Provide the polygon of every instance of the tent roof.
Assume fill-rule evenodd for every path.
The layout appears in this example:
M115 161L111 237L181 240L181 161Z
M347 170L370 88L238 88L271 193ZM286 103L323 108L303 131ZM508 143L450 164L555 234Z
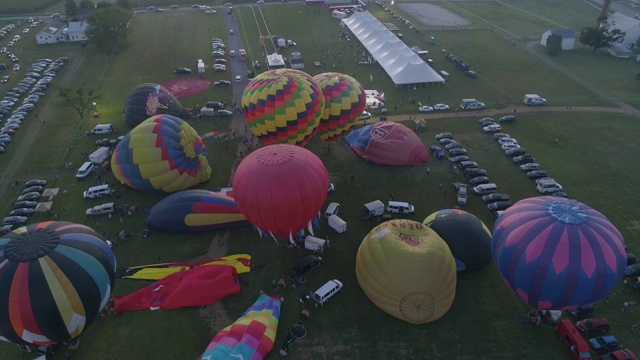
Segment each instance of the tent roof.
M445 80L423 60L377 19L367 11L355 13L343 20L346 25L371 54L375 60L379 63L391 78L396 85L423 83L444 82Z
M49 197L57 195L59 191L59 188L46 188L42 194L43 197Z
M42 203L38 203L35 208L34 211L37 212L46 212L50 210L51 210L53 202L44 202Z

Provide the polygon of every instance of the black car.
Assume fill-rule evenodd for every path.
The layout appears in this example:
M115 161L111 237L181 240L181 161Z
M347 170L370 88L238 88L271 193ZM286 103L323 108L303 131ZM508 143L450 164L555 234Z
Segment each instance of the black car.
M3 225L25 225L28 220L28 218L24 216L8 216L10 217L5 217L3 220Z
M482 127L483 127L496 124L495 121L491 120L485 120L480 123Z
M35 201L18 201L13 204L13 209L26 208L34 208L37 206L37 202Z
M439 140L446 138L450 138L449 139L453 137L453 134L449 132L442 132L444 133L440 133L435 136L436 139Z
M17 198L17 202L24 201L30 201L39 199L41 197L41 193L37 192L30 192L22 195Z
M464 169L464 173L467 178L473 178L479 176L486 176L487 174L486 170L477 168L466 168L468 169Z
M488 204L487 207L491 212L505 210L511 206L513 204L509 201L508 200L504 201L498 201L491 203Z
M499 117L499 122L502 123L510 123L515 122L516 119L515 116L511 115L506 115L508 116L504 116L500 118Z
M464 72L467 76L472 78L476 78L477 76L476 72L471 70L468 70Z
M232 85L230 81L225 80L222 80L214 82L214 86L219 87L228 87Z
M174 73L177 74L191 74L192 72L192 70L188 68L181 67L174 70Z
M482 196L482 201L486 204L487 204L499 201L509 201L509 195L504 193L493 193L491 194Z
M445 146L450 143L453 142L455 142L450 138L443 138L438 140L439 144Z
M635 278L640 276L640 263L637 263L626 267L625 271L624 276L630 278Z
M225 117L232 116L233 114L233 112L229 110L218 110L216 114L217 116L221 116Z
M31 192L36 192L40 193L44 192L44 187L40 186L31 186L27 188L23 191L23 195L24 194Z
M445 144L445 149L448 150L450 150L456 148L460 148L462 147L461 143L460 143L453 141L446 145Z
M528 154L523 154L525 155L518 156L513 158L513 162L519 165L522 165L528 163L535 163L535 159L532 155Z
M449 154L450 156L454 156L467 155L467 151L465 149L461 148L454 148L449 150Z
M523 148L511 148L504 151L505 155L512 157L520 156L526 154L526 150Z
M454 163L458 163L463 161L467 161L470 160L468 156L462 155L458 156L457 156L450 158L450 161Z
M529 179L536 179L549 176L548 175L548 173L544 170L536 170L528 172L526 174Z
M32 208L21 208L17 209L10 211L8 215L11 216L29 216L33 214L34 213L34 209Z
M475 186L482 184L486 184L489 183L489 178L486 176L479 176L469 179L468 181L470 185Z
M495 123L495 120L493 118L489 117L484 117L479 120L480 125L481 124L486 121L490 121L494 123Z
M564 198L568 198L568 195L563 191L555 191L557 192L549 193L548 196L560 197Z

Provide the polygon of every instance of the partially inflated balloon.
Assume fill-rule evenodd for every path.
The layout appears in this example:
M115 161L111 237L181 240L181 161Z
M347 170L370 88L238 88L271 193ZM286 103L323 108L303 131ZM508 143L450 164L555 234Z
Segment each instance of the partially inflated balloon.
M131 91L126 101L124 112L124 118L125 122L130 128L134 128L139 124L148 118L155 115L166 114L178 117L182 116L184 111L183 107L174 95L165 88L158 84L150 83L145 83L139 85Z
M115 256L103 239L89 227L68 222L43 222L16 229L0 238L0 311L0 339L21 344L50 345L77 338L84 330L88 328L106 306L115 282L114 274L116 266Z
M399 219L382 223L369 232L359 247L356 257L356 274L359 285L374 304L387 313L399 319L416 324L428 323L439 319L449 310L455 297L456 279L456 268L455 261L446 243L432 230L425 225L409 220Z
M111 160L112 170L116 179L135 189L154 192L174 192L194 186L210 179L212 171L208 161L208 155L201 139L190 125L178 118L168 115L159 115L147 119L124 137L115 149Z
M484 223L473 215L465 211L457 209L446 209L435 212L426 218L423 223L435 231L448 245L457 263L458 271L475 270L485 268L491 261L491 233Z
M322 139L330 143L334 142L340 137L348 132L354 124L364 109L366 101L366 96L364 90L358 81L352 77L341 73L322 73L313 77L323 91L325 103L321 120L317 132Z
M606 298L622 277L626 266L626 255L624 241L620 233L603 214L578 201L554 197L536 197L519 201L505 211L498 218L495 224L491 247L494 260L505 282L532 308L543 310L563 310L593 303Z
M279 144L287 144L304 146L314 133L318 127L324 106L324 98L321 90L312 77L301 71L290 69L278 69L262 73L249 82L244 91L242 101L243 115L252 132L264 145Z

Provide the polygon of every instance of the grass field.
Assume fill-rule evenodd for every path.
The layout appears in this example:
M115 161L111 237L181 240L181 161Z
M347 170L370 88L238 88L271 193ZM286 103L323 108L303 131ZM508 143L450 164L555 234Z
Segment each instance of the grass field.
M323 222L316 235L332 239L332 248L323 255L324 265L307 276L307 284L300 289L287 288L275 348L281 347L289 327L295 323L300 309L294 297L317 288L330 278L339 278L345 285L345 290L323 308L314 312L306 325L308 337L292 345L289 358L302 359L443 359L511 359L570 358L550 326L523 326L518 318L529 309L503 283L494 265L477 272L459 274L454 307L439 321L418 327L396 320L377 309L359 288L354 273L354 260L358 245L373 225L362 222L362 204L375 199L386 200L389 193L416 206L415 221L421 221L434 211L455 206L455 195L450 184L463 178L452 173L446 161L432 160L424 166L404 168L378 166L361 160L341 141L332 146L332 155L324 154L321 139L313 138L307 147L322 159L337 189L327 200L341 203L340 216L349 223L349 231L338 236ZM77 183L73 176L77 163L84 161L80 154L92 150L95 139L81 136L97 122L91 117L80 123L75 113L57 107L44 131L35 121L15 137L19 141L29 131L38 131L38 146L31 149L19 180L37 176L47 177L68 191L56 197L54 210L65 220L86 224L109 237L122 227L134 233L134 238L115 249L119 267L166 261L181 261L219 254L250 253L257 269L241 277L243 292L201 309L128 313L98 321L82 335L81 347L73 356L79 359L196 359L216 332L238 316L254 301L260 290L272 291L271 281L288 271L306 252L291 251L257 235L250 227L221 232L183 236L155 233L145 240L139 236L146 216L144 212L113 219L85 217L84 210L95 203L80 199L80 192L95 183L92 178ZM632 241L638 234L636 214L632 210L640 200L633 181L640 176L640 169L634 165L639 127L637 120L616 114L564 112L518 115L518 122L505 128L565 187L568 194L606 214L624 235L632 252L640 251L638 244ZM209 39L225 34L220 13L214 17L189 12L170 14L145 14L135 17L128 47L112 58L69 45L42 48L29 41L20 57L26 61L85 50L87 58L74 86L96 87L102 96L97 105L101 122L109 122L125 130L121 114L126 95L137 84L150 81L159 83L173 78L172 69L209 54ZM516 103L529 84L538 84L536 92L562 98L563 92L571 92L580 98L567 103L557 99L558 105L585 104L581 98L593 96L555 71L530 59L526 52L482 32L439 35L439 45L484 67L479 79L454 78L449 86L416 92L420 97L455 104L467 96L508 99ZM500 151L496 143L482 132L472 115L460 119L429 120L426 131L418 134L426 145L434 144L434 133L451 130L478 163L489 172L489 177L515 200L536 195L535 187ZM319 47L336 45L329 33L341 30L329 15L297 17L291 15L307 9L289 5L262 8L271 33L295 40L308 62L322 55ZM620 285L613 293L609 304L598 304L596 314L610 318L612 331L626 347L640 350L640 341L629 329L638 316L619 313L622 302L636 299L638 294ZM235 165L236 139L206 141L215 175L202 188L210 189L229 185ZM392 104L401 101L397 113L412 111L403 100L414 92L396 92L379 69L345 62L339 71L353 73L366 87L385 91ZM245 45L254 59L262 57L256 21L249 9L237 9ZM116 205L127 203L147 209L163 197L117 187ZM494 219L475 196L465 209L477 216L491 228ZM219 92L212 87L206 94L180 100L188 107L207 99L230 98L231 91ZM203 120L192 124L198 133L229 128L229 120ZM0 346L1 359L31 359L9 344ZM117 281L114 295L127 294L145 284L129 281ZM504 60L499 67L486 60L487 55ZM484 42L491 52L469 45L476 41ZM290 30L302 28L324 29L323 33ZM447 184L447 195L441 195L437 184ZM63 162L72 162L74 166L64 171ZM312 75L327 70L307 68ZM615 71L604 62L602 71ZM343 51L349 52L355 45L352 41ZM358 175L355 183L348 180L352 174ZM7 165L0 162L0 173ZM534 67L535 73L522 71ZM631 88L619 92L632 94ZM37 221L48 219L43 213Z

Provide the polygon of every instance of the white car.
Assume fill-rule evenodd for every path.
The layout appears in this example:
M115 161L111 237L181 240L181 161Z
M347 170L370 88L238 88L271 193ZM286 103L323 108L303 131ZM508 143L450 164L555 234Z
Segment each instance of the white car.
M449 110L449 106L445 104L438 104L434 105L433 109L437 111L445 111Z
M516 144L518 143L516 139L515 138L507 137L503 137L499 139L498 142L501 145L507 143L512 143Z
M235 50L231 50L230 49L229 54L231 57L235 56Z
M434 110L434 108L430 106L424 105L426 106L420 106L419 109L420 112L430 112Z
M12 47L14 44L14 42L13 41L9 41L7 44L8 47Z
M371 118L371 113L367 112L368 111L363 111L359 118L359 120L366 120Z
M496 124L492 125L489 125L485 127L482 128L483 132L487 133L491 133L501 131L501 126Z
M206 10L205 13L208 14L216 14L216 11L214 10Z
M501 149L504 151L515 148L521 148L519 147L521 146L516 143L506 143L501 145Z
M25 28L23 31L23 33L27 33L31 30L29 28Z
M264 4L264 0L259 0L255 3L260 4Z
M18 64L14 64L13 69L13 71L19 71L20 69L20 65Z

